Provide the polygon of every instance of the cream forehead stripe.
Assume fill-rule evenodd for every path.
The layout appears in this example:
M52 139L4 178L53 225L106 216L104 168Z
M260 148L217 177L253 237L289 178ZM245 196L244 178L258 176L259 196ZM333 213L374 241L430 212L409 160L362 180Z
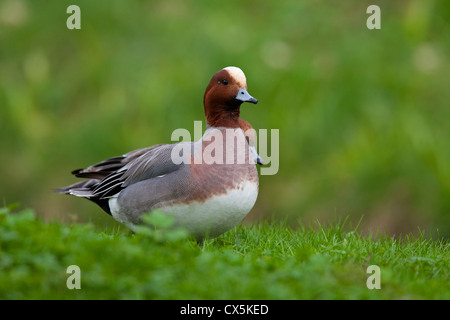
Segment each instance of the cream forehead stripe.
M231 67L224 68L230 75L230 76L236 80L236 81L241 87L246 88L247 86L246 79L245 75L241 69L237 67L235 67L229 66Z

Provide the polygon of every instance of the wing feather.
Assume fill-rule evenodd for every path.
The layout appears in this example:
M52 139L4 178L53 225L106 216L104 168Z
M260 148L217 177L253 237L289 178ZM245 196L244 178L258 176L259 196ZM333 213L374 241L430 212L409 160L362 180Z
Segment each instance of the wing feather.
M84 197L90 198L91 200L108 198L118 193L125 187L140 181L152 178L170 173L179 169L180 165L175 165L171 159L171 154L174 144L161 144L146 148L135 150L123 155L104 160L85 169L79 169L72 172L76 177L90 179L90 180L79 182L70 186L58 189L57 191Z

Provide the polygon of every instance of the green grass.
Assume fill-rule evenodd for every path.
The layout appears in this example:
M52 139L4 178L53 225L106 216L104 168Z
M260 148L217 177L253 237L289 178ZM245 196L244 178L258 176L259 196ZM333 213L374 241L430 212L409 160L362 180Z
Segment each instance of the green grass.
M31 209L14 213L4 207L0 212L0 299L449 299L449 243L443 240L439 241L428 240L422 235L418 237L408 236L398 239L383 235L363 236L355 229L346 230L344 221L329 226L301 227L294 230L281 223L269 223L240 226L215 239L205 241L202 248L178 229L163 228L159 231L146 226L136 234L119 230L100 231L90 224L47 223L37 218ZM81 290L67 290L66 281L69 276L66 272L68 265L78 265L81 270ZM381 272L381 290L369 290L366 286L368 265L379 265ZM167 225L166 220L150 215L151 222L160 226Z

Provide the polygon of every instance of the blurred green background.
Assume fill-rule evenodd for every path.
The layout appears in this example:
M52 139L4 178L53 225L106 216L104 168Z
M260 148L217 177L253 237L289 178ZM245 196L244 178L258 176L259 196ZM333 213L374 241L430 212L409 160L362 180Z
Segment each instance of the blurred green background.
M240 114L257 129L280 129L280 170L275 176L260 176L260 193L255 207L246 219L251 222L271 217L309 224L317 219L323 223L344 215L357 222L362 218L362 229L396 234L429 230L450 238L450 54L450 1L366 1L356 0L338 1L193 1L61 1L1 0L0 6L0 197L4 204L16 202L35 209L45 220L91 221L99 225L114 225L113 220L94 204L85 200L52 193L51 189L76 182L70 171L131 150L159 143L170 143L171 132L178 127L193 131L193 120L204 120L202 102L204 91L213 73L226 66L239 66L246 74L250 93L260 100L258 105L243 104ZM68 30L66 9L72 3L81 7L81 30ZM368 30L366 9L372 3L381 7L381 30Z

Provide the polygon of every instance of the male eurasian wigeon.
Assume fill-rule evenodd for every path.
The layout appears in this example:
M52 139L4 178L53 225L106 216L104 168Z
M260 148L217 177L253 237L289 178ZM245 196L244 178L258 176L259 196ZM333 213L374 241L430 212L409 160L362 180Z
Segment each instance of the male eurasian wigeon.
M204 96L204 110L208 127L200 141L157 145L129 152L121 156L111 158L86 168L71 172L77 177L90 179L56 190L60 192L89 199L97 204L115 219L133 230L141 223L141 215L156 209L174 217L175 224L184 228L200 242L207 237L215 237L229 230L239 223L249 212L256 202L259 186L258 174L255 163L262 164L253 144L255 132L247 121L239 118L241 103L248 102L256 104L257 100L248 93L245 75L239 67L227 67L215 73L206 89ZM185 161L174 161L173 155L181 156ZM231 138L226 134L232 132Z

